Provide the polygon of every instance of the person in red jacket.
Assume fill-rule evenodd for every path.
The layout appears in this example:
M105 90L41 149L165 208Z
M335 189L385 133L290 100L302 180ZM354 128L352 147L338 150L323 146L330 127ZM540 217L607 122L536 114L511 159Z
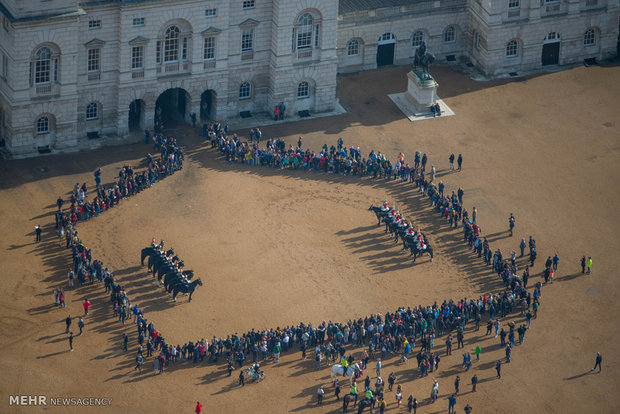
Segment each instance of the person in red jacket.
M202 404L199 402L198 401L195 409L195 413L197 414L200 414L202 409Z
M91 302L86 299L85 300L83 304L84 311L84 315L88 315L88 312L91 305Z

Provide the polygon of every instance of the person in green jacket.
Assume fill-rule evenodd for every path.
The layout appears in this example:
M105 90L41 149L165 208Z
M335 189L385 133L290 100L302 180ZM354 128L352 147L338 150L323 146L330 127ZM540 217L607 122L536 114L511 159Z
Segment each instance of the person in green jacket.
M475 349L475 353L476 355L477 361L480 361L481 348L480 345L477 345Z

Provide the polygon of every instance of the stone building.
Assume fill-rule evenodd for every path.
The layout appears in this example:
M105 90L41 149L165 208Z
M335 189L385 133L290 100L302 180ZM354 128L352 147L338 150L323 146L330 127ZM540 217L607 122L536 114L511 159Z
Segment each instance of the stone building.
M200 119L228 119L270 110L281 101L287 106L287 116L306 109L312 112L331 111L336 105L337 73L372 69L388 64L410 64L416 48L424 41L441 62L467 59L488 75L573 63L589 58L601 59L615 55L619 12L617 0L339 0L107 0L0 0L0 141L11 154L31 154L43 149L61 150L75 146L79 140L108 134L122 136L151 127L159 117L165 122L188 121L193 112Z

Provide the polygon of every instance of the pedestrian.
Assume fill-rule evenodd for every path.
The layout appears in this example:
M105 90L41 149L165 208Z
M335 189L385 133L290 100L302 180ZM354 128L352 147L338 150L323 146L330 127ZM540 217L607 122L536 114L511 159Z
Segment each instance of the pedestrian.
M515 225L515 218L513 214L514 213L511 213L509 219L509 229L510 235L512 238L513 234L513 230Z
M245 385L245 381L244 374L243 370L240 370L239 379L239 383L238 381L239 386L244 387Z
M141 367L143 364L143 357L141 353L138 353L136 357L136 366L134 369L135 372L136 368L139 372L140 375L141 373Z
M598 370L599 374L601 372L601 368L602 356L600 352L597 352L597 355L595 361L595 365L592 369L592 371L594 371L598 365Z
M591 272L592 261L591 257L588 257L587 266L587 270L586 274L590 274Z
M341 391L340 387L339 380L336 378L334 382L334 388L335 388L334 392L337 400L339 400L339 395Z
M452 153L449 158L450 168L450 170L454 170L454 163L455 155Z
M458 395L459 391L460 382L460 378L457 374L454 384L455 390L455 394Z
M471 414L472 410L472 407L468 404L467 404L464 409L466 414Z
M84 321L82 317L80 317L78 323L79 331L80 329L78 336L81 336L85 323L84 325Z
M455 407L457 400L455 395L453 394L449 399L449 407L448 414L454 414L455 412Z
M459 154L458 159L457 157L458 171L461 171L462 169L462 163L463 159L462 154Z
M71 271L68 272L68 285L71 289L72 288L74 287L74 282L75 274L72 269Z
M36 234L35 242L40 242L41 240L42 229L41 229L40 225L36 225L38 226L35 226L35 236Z
M72 319L70 315L69 314L65 320L66 324L66 332L64 333L69 333L69 331L72 321Z
M553 264L553 270L557 272L559 260L559 257L557 253L556 252L552 260Z
M501 368L502 364L500 360L497 360L496 364L497 378L501 378Z
M480 360L481 349L480 345L477 345L475 349L475 352L478 363Z
M129 339L127 334L125 332L123 335L123 349L126 353L128 350L128 343Z
M69 334L68 341L69 339L70 352L73 352L73 342L74 336L72 330Z
M508 363L510 363L510 360L512 349L510 342L509 344L507 344L505 349L506 361Z
M318 388L317 393L317 405L322 405L324 393L323 387L322 385Z
M202 404L198 401L197 400L196 409L195 407L195 412L196 414L200 414L202 410Z
M386 401L385 401L383 393L381 393L378 398L379 414L384 414L386 406Z
M90 308L91 304L91 303L86 297L85 300L83 304L84 311L84 315L88 315L88 312Z
M376 365L376 372L378 378L380 376L381 366L381 359L379 358Z
M586 264L586 260L585 256L582 256L580 263L581 265L582 270L582 274L586 273L585 272Z
M397 387L395 398L397 402L397 407L400 408L400 405L403 397L402 396L402 388L400 384Z
M393 390L393 386L395 382L396 376L393 372L389 374L388 379L388 387L389 391L391 391Z
M59 305L61 308L65 308L66 307L65 298L65 293L63 288L60 289L59 298Z
M471 381L472 385L472 392L476 392L476 387L478 382L478 378L476 374L472 377Z
M520 248L520 257L523 257L524 255L524 250L526 246L526 243L524 238L522 238L522 239L519 246Z

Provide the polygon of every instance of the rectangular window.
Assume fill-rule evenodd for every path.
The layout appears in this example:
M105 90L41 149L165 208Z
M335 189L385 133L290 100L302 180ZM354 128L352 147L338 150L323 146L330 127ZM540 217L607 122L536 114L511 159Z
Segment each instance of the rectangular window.
M520 0L509 0L509 6L508 4L509 9L519 9L520 7Z
M141 18L134 18L132 23L134 27L140 27L145 25L145 18L143 17L139 17Z
M44 60L39 60L35 61L35 67L34 72L35 74L34 79L34 83L38 85L39 84L45 84L50 82L50 62L49 58Z
M161 64L161 41L157 41L156 44L156 64Z
M320 26L318 23L315 27L315 43L314 47L317 48L319 47L319 42Z
M244 1L243 2L243 9L253 9L255 6L255 1L253 0L246 0Z
M188 38L186 37L184 37L182 41L182 59L183 61L187 61L188 59Z
M205 37L204 40L204 51L203 55L204 60L211 60L215 59L215 37Z
M89 20L89 29L97 29L101 28L101 20L99 19L92 19L94 20Z
M217 10L216 8L212 8L210 9L206 9L205 12L205 17L216 17L217 15Z
M253 29L244 29L242 33L242 52L249 52L253 50Z
M88 50L87 72L96 72L100 71L100 50L102 49L96 48L93 48Z
M311 48L312 44L312 25L307 25L301 26L297 29L297 49L307 49Z
M135 46L133 47L132 48L132 70L140 70L144 69L144 47L142 46Z

